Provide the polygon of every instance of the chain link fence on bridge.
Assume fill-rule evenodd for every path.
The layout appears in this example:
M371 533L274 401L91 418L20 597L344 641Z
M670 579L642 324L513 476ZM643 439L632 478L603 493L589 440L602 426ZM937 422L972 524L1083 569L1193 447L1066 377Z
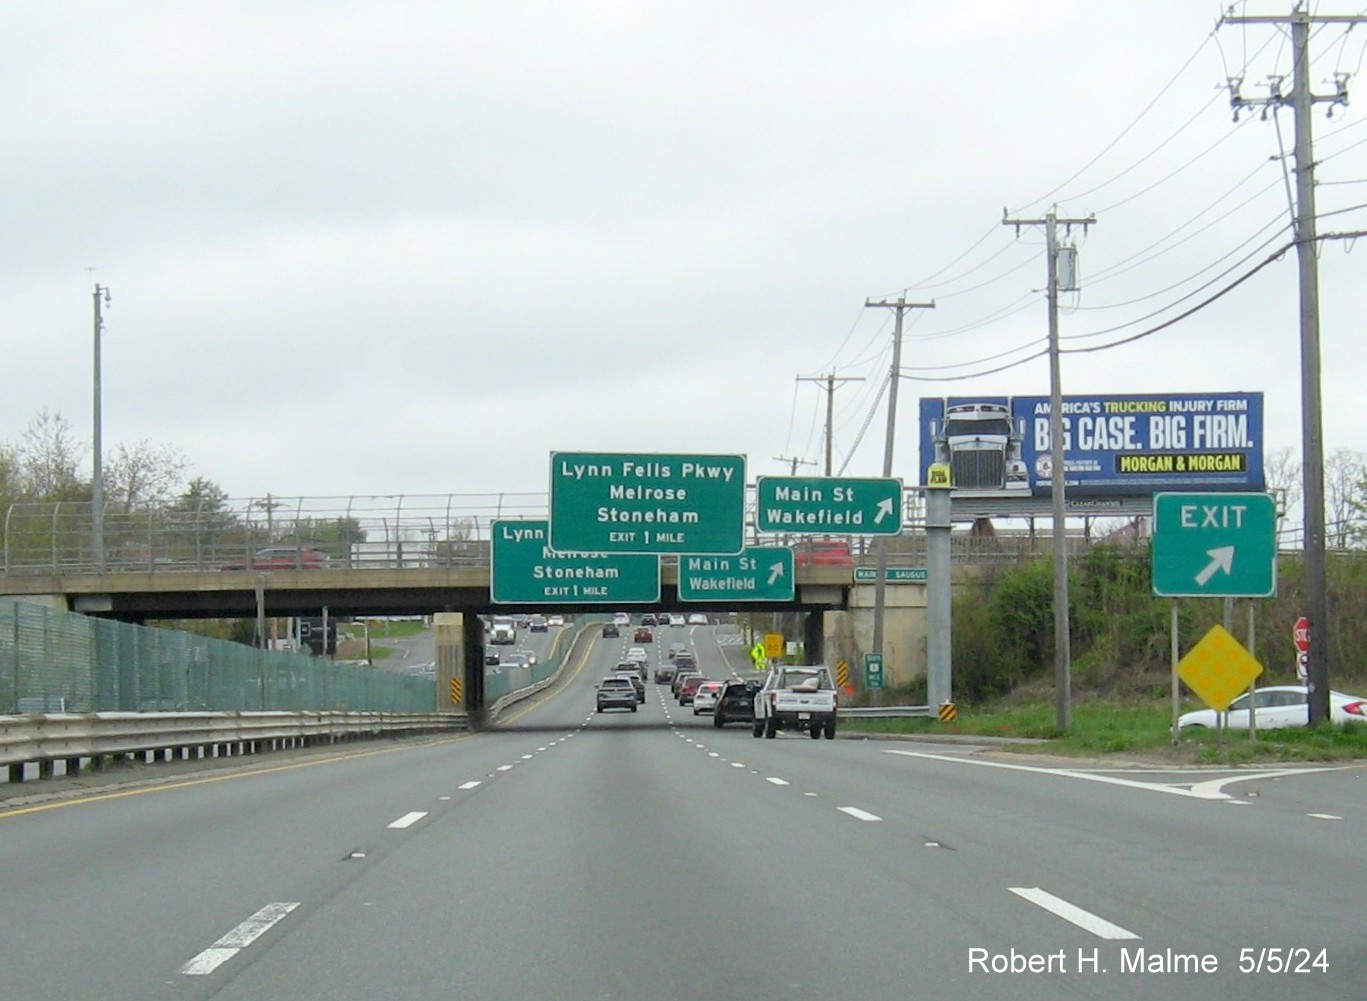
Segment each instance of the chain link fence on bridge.
M0 713L135 711L196 711L323 710L391 712L435 712L435 680L385 672L365 666L335 663L301 654L261 650L197 635L99 619L18 601L0 600Z

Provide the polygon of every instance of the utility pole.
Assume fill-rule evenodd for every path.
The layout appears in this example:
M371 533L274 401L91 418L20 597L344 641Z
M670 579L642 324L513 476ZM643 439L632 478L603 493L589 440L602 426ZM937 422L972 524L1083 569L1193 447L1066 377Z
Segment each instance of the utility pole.
M833 475L833 403L835 390L840 383L864 381L863 377L837 377L833 372L824 377L797 377L797 382L826 382L827 401L826 418L825 453L825 476L829 477Z
M807 460L796 457L778 456L780 457L774 457L774 461L785 462L790 463L790 476L796 476L797 467L800 465L816 465L816 462L812 460Z
M1069 233L1075 224L1085 228L1096 222L1094 216L1075 219L1058 219L1054 208L1041 219L1008 219L1004 211L1003 225L1015 226L1018 235L1022 226L1045 226L1047 241L1047 283L1051 400L1050 404L1051 488L1053 551L1056 703L1056 727L1065 731L1071 728L1071 665L1069 600L1065 503L1066 480L1058 319L1059 263L1058 227L1061 223ZM1076 290L1074 258L1070 255L1068 280L1062 286L1064 290Z
M96 283L93 294L94 319L93 328L93 454L92 497L92 556L97 572L103 573L106 568L103 525L104 517L102 456L102 430L101 343L103 327L102 304L108 306L111 301L109 289Z
M890 372L888 415L882 475L886 478L892 477L894 444L904 314L909 309L935 309L935 303L907 303L904 293L895 301L866 299L865 308L889 308L895 310L895 319L892 362ZM887 560L887 545L886 536L879 535L875 542L876 564L875 600L872 645L871 652L881 656L884 652L884 630ZM904 513L899 509L897 516L900 523Z
M1242 80L1228 81L1235 122L1244 107L1261 106L1265 117L1268 108L1291 107L1294 115L1296 194L1295 235L1299 272L1302 415L1304 553L1308 614L1313 640L1308 651L1309 722L1313 724L1329 719L1330 666L1328 653L1330 637L1325 546L1324 462L1322 419L1321 369L1313 143L1311 114L1314 103L1328 103L1330 116L1335 105L1347 105L1347 73L1335 73L1336 93L1319 97L1311 93L1309 43L1311 25L1336 23L1351 26L1367 21L1367 16L1309 14L1301 1L1288 16L1224 16L1219 24L1290 24L1294 67L1291 94L1282 93L1283 77L1273 78L1271 95L1263 99L1244 99L1239 92Z

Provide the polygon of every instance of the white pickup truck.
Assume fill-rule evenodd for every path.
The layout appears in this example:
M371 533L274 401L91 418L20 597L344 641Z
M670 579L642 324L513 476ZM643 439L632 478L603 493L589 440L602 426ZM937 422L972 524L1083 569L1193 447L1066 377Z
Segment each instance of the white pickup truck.
M772 669L763 686L755 696L752 736L774 738L778 729L807 730L814 740L824 734L828 740L835 737L838 694L830 669L823 665L811 666L777 666Z

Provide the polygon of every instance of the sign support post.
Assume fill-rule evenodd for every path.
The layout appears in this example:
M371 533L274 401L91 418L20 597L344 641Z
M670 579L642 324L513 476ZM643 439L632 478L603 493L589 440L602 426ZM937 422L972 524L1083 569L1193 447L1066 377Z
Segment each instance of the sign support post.
M952 701L952 622L950 537L951 527L951 469L946 465L935 465L930 468L925 496L925 524L927 540L927 701L930 706L939 706Z
M1178 718L1180 714L1180 693L1178 669L1179 657L1179 603L1177 599L1173 599L1171 604L1170 627L1171 683L1171 741L1173 746L1178 745Z
M1248 603L1248 641L1246 645L1250 654L1256 657L1255 643L1256 639L1256 604L1251 599ZM1256 742L1256 736L1254 696L1256 685L1256 679L1250 683L1249 692L1250 697L1249 736L1251 742Z

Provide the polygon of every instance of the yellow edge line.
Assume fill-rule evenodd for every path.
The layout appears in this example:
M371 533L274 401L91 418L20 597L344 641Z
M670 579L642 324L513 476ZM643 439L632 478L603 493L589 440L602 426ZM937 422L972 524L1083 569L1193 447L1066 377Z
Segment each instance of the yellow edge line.
M557 685L557 689L567 686L579 677L588 661L590 655L593 651L595 646L601 637L592 635L590 642L584 650L578 665L570 676L564 679ZM515 722L539 706L539 702L534 702L500 722Z
M426 741L422 744L341 754L306 762L300 762L206 777L108 793L103 793L0 811L0 819L153 793L198 786L212 783L300 769L363 757L392 753L464 739L473 735L464 733L457 736Z
M474 737L476 733L463 733L458 736L427 741L419 745L340 754L316 760L241 771L178 782L171 782L142 788L103 793L0 811L0 819L8 818L141 795L186 788L219 782L295 770L364 757L391 753ZM585 667L599 637L592 637L572 674L560 684L567 685L576 679ZM507 718L508 723L515 721L538 706L534 704Z

